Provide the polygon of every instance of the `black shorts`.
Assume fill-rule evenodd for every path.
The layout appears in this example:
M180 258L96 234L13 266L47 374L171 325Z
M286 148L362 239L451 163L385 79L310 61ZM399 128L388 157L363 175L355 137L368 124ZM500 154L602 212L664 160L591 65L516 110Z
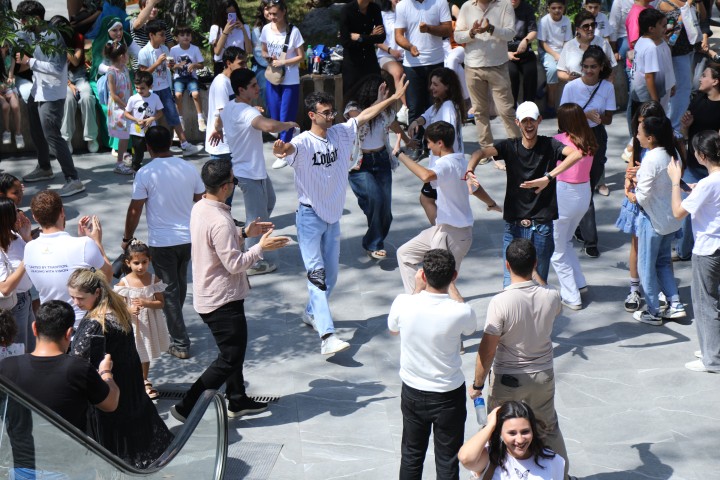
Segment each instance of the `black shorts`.
M437 200L437 191L436 189L432 187L430 183L424 183L421 189L421 195L425 196L425 197Z

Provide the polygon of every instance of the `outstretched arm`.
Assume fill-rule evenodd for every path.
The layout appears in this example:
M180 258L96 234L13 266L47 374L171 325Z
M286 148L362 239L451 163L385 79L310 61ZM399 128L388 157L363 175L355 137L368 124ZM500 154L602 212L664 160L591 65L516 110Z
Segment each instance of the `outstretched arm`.
M387 98L387 85L384 83L380 85L378 93L378 102L365 109L355 118L359 127L360 125L366 124L403 96L408 87L409 82L405 80L404 74L400 82L401 85L391 97Z

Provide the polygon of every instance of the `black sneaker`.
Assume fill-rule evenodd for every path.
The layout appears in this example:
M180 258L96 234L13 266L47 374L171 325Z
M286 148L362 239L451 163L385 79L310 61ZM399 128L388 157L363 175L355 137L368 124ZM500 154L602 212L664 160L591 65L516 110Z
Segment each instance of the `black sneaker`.
M260 413L268 409L268 403L256 401L246 396L236 403L232 402L228 402L228 418L238 418L246 415Z
M584 239L578 227L575 232L573 236L574 240L575 240L580 243L584 243Z
M598 248L594 246L589 246L591 247L585 247L584 246L583 251L588 257L593 258L598 258L600 255Z

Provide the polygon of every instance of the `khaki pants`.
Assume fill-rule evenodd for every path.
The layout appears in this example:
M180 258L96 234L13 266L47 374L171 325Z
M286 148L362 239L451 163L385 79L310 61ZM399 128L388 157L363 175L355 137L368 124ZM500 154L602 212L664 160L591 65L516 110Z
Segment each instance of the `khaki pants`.
M418 235L401 246L397 252L399 267L406 293L412 294L415 287L415 276L426 252L431 249L439 248L447 250L455 257L456 269L459 273L461 263L472 244L472 227L458 228L442 224L425 229Z
M555 384L554 379L554 373L551 369L534 373L513 373L512 376L518 379L519 387L509 387L501 383L502 374L496 374L493 370L490 374L487 406L488 412L509 400L522 401L528 404L533 411L537 420L545 424L545 434L543 438L545 445L565 459L565 475L568 479L569 462L563 437L559 427L557 415L554 405Z
M515 138L520 137L521 133L515 122L515 113L510 85L510 80L507 63L499 66L474 68L465 66L465 70L467 85L475 112L475 122L478 130L479 142L482 148L492 146L493 139L489 123L489 94L491 93L497 112L504 124L508 138Z

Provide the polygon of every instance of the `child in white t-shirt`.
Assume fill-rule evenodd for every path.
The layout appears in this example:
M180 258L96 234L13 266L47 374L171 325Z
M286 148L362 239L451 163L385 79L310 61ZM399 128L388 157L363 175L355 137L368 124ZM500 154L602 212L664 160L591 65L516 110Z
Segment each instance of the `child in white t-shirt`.
M640 12L639 19L640 37L634 47L633 71L630 91L631 105L631 111L633 115L640 104L652 100L659 101L667 112L669 99L675 90L675 78L673 70L671 51L664 38L667 26L667 19L663 13L655 9L647 9Z
M155 122L163 116L163 105L159 97L154 93L150 92L153 82L153 75L146 71L136 71L134 82L137 93L131 96L127 104L125 114L125 118L131 122L130 127L130 133L134 150L132 164L132 168L136 172L141 168L144 155L146 150L145 143L145 133L148 128L155 125Z
M18 328L14 318L12 315L10 310L0 310L0 360L12 356L21 355L25 353L25 345L22 343L13 343L18 332Z
M614 38L614 34L608 18L601 10L601 0L585 0L584 9L591 13L594 17L596 22L595 35L605 39L613 46L613 50L615 51Z
M564 44L573 38L570 19L564 15L565 5L565 0L550 0L547 8L549 13L543 17L538 24L538 31L539 51L546 74L547 91L546 108L543 117L552 119L555 115L555 108L558 98L558 85L557 64Z
M175 37L177 44L170 49L170 62L173 73L173 84L177 110L181 121L184 125L182 109L182 98L185 91L189 92L193 100L197 114L198 128L200 132L206 132L206 122L202 112L202 106L199 93L197 70L203 68L204 59L199 48L191 43L192 37L192 30L186 26L180 26L175 29Z

